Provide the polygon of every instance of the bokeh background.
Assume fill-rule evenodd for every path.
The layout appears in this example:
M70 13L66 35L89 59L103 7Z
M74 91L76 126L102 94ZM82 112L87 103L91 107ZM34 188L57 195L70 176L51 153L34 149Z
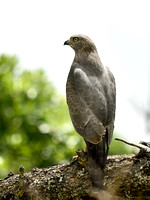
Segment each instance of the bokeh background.
M80 33L85 34L92 38L96 45L103 64L109 66L115 77L117 86L117 105L114 137L119 137L133 143L138 143L142 140L149 141L150 123L150 58L149 54L150 50L150 30L149 23L150 15L149 8L150 4L148 0L134 0L130 1L108 0L80 1L58 0L54 1L44 0L25 0L4 0L0 1L1 12L0 13L0 111L0 177L3 178L12 170L16 174L20 164L24 165L26 171L30 170L34 167L47 167L56 164L68 162L75 153L76 149L86 147L83 140L74 130L69 115L65 98L65 86L68 72L74 56L73 49L62 45L73 34ZM131 153L136 150L124 144L113 139L110 149L110 154Z

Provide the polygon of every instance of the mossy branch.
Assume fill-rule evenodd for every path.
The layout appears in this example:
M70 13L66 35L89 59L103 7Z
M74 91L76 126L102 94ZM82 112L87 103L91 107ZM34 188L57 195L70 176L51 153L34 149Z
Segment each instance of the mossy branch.
M53 166L49 168L42 169L34 168L30 173L24 173L24 169L21 165L19 169L19 174L15 175L11 173L5 179L0 181L0 200L17 200L15 199L24 200L65 200L69 199L76 200L81 200L88 199L92 200L99 199L107 200L136 199L148 199L150 195L150 152L143 152L142 154L122 155L109 156L108 159L105 171L104 187L107 188L102 191L93 191L92 186L87 168L87 159L86 154L82 151L78 151L79 158L71 163Z

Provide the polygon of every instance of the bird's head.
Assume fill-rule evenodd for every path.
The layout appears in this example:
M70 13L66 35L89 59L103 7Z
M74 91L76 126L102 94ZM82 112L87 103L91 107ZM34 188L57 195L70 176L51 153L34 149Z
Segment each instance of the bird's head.
M79 53L83 52L88 53L94 51L96 51L96 47L95 45L90 38L84 35L78 34L79 35L74 35L70 37L70 39L64 42L64 45L68 45L72 47L76 53L81 52Z

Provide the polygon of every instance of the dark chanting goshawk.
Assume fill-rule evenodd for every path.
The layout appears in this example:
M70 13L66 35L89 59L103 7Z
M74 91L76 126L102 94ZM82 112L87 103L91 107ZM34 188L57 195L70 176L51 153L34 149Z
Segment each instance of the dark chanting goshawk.
M88 163L88 169L91 176L93 187L102 187L103 183L103 177L104 175L103 170L105 166L109 148L113 133L115 116L116 98L116 94L115 81L114 77L108 67L103 66L99 56L95 45L90 38L84 35L74 35L68 40L63 45L68 45L72 47L75 52L75 56L73 62L71 66L66 85L66 94L67 102L69 109L70 116L75 129L84 139L87 147Z

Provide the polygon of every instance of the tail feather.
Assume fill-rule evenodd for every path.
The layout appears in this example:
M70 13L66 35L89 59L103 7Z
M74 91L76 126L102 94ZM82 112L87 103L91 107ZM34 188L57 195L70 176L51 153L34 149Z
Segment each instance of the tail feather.
M102 188L103 184L104 174L104 169L106 162L109 148L108 145L108 135L106 132L106 134L103 138L101 142L97 144L93 144L85 140L87 146L88 162L88 167L89 173L91 176L93 187Z

